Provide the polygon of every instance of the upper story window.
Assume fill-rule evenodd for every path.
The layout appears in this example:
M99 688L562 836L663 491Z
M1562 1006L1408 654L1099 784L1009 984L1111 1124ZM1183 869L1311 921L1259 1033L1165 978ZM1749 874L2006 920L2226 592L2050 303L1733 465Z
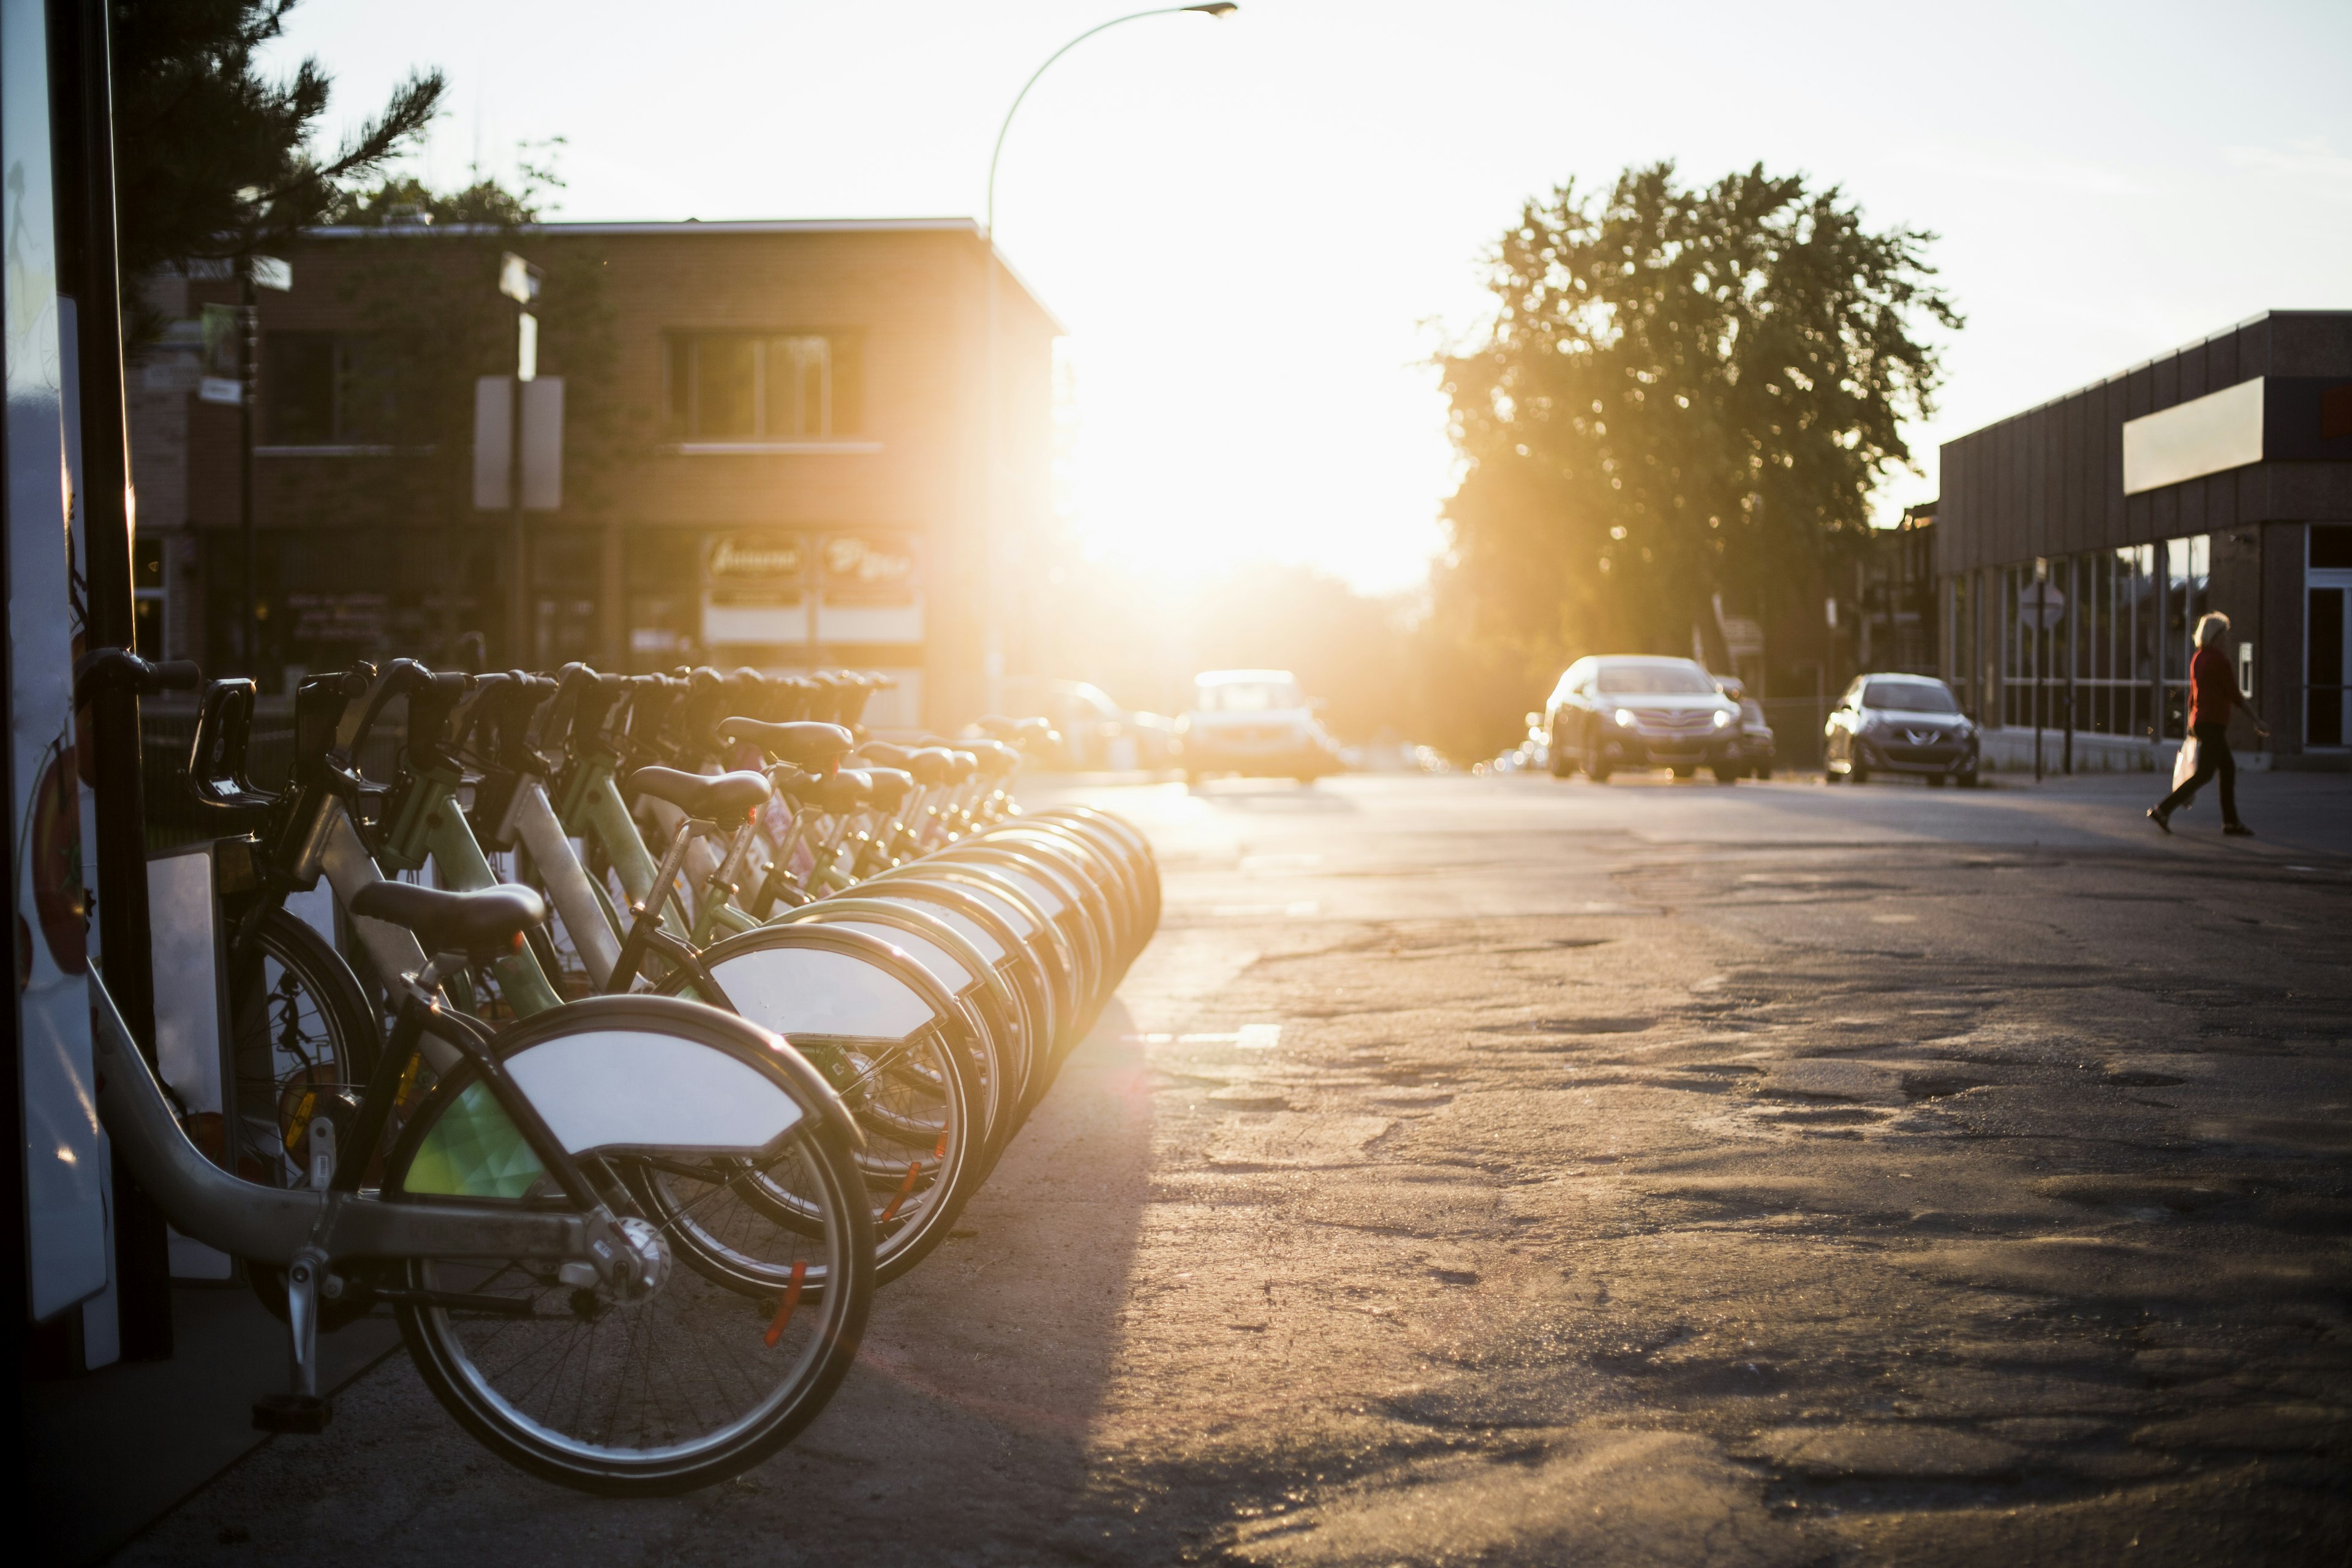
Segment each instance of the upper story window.
M671 333L667 343L667 410L672 431L681 439L697 442L772 444L828 441L858 435L863 427L861 361L856 339L837 335L723 332Z
M285 447L331 447L382 444L392 440L394 419L391 369L382 342L368 334L312 331L267 332L261 344L260 395L266 444Z

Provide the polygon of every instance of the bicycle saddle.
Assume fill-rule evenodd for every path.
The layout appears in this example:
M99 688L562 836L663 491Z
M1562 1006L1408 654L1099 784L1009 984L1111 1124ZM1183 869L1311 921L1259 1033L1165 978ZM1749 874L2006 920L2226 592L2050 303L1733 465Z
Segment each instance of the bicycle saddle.
M648 795L677 806L690 817L717 822L740 821L771 797L771 785L761 773L746 771L705 776L663 766L649 766L636 770L625 781L625 793Z
M800 796L803 801L829 815L837 816L858 809L867 804L873 793L871 780L866 773L857 770L842 770L829 776L814 780Z
M911 773L898 769L878 767L864 770L870 785L869 802L875 806L886 810L895 807L916 787L916 780Z
M848 730L835 724L812 721L767 722L742 717L731 717L721 721L719 731L724 740L750 743L771 757L810 772L827 771L856 744Z
M995 740L976 740L963 742L963 748L976 757L980 770L984 775L992 779L1008 775L1019 768L1020 755L1015 748Z
M818 792L831 775L803 770L787 763L778 763L769 767L766 772L775 796L795 809L815 803Z
M944 749L926 747L910 752L904 768L914 775L919 784L927 788L950 782L953 776L953 755Z
M441 890L398 881L381 881L362 889L350 902L352 914L402 926L415 933L428 956L458 951L479 962L521 950L524 931L546 921L547 907L540 893L524 886L508 885L471 891Z
M976 752L960 746L940 749L948 759L948 783L960 785L969 781L979 770L979 762Z

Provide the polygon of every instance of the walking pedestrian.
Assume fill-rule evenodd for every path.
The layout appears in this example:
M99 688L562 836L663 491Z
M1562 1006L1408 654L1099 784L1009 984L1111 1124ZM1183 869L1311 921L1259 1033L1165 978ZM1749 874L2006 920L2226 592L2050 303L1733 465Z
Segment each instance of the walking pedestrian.
M2197 624L2189 675L2188 723L2192 743L2197 749L2193 773L2146 814L2159 829L2169 835L2169 817L2191 802L2200 787L2218 773L2224 835L2251 837L2251 830L2238 817L2235 797L2235 765L2226 735L2231 711L2243 708L2224 648L2231 623L2226 616L2215 611L2203 616ZM2258 736L2268 737L2268 729L2248 710L2248 716Z

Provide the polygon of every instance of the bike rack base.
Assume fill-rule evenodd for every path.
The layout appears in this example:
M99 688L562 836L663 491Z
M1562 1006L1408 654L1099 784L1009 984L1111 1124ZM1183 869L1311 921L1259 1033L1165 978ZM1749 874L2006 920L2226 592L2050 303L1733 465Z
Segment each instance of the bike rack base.
M253 1426L257 1430L273 1433L313 1435L321 1434L332 1417L332 1400L325 1396L271 1394L257 1398L252 1406Z

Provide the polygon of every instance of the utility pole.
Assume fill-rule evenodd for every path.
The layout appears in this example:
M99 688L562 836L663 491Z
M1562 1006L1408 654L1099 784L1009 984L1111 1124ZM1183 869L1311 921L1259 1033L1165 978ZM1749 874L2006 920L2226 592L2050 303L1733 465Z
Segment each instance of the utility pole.
M239 648L244 673L258 681L260 675L260 631L257 587L257 546L255 515L255 458L254 417L257 376L257 304L254 258L250 253L237 257L238 303L237 308L239 446L239 519L242 562L243 605Z
M2034 611L2032 646L2034 658L2032 703L2034 721L2034 774L2037 784L2044 778L2043 743L2044 709L2046 701L2048 646L2046 562L2037 562L2034 589Z
M2076 679L2080 653L2074 633L2074 621L2070 618L2065 653L2066 662L2064 677L2063 700L2064 724L2062 742L2063 753L2062 773L2070 777L2073 773L2073 740L2076 710Z
M516 365L509 390L509 553L510 562L507 660L510 668L528 668L532 661L530 647L530 599L527 578L529 558L524 514L523 437L523 387L537 373L538 320L530 308L536 301L543 283L544 270L509 251L502 256L499 290L516 303Z

